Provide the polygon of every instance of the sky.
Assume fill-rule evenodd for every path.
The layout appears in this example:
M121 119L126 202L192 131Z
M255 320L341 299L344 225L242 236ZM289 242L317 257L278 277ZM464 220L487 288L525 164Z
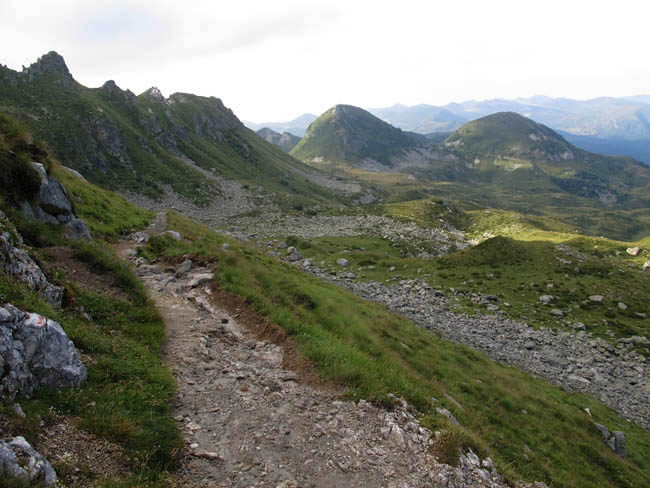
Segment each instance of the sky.
M646 1L554 0L412 1L316 0L150 1L0 0L0 63L19 70L53 49L63 56L76 81L94 88L110 79L138 94L155 85L167 96L177 91L221 98L241 119L258 122L285 121L307 112L319 114L335 104L344 103L368 108L425 103L439 105L473 99L512 98L536 95L582 99L650 93L650 54L647 37L650 8Z

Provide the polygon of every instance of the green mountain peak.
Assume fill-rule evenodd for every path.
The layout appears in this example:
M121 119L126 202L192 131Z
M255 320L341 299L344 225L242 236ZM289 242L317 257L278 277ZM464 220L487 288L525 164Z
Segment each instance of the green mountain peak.
M500 112L467 123L460 128L447 138L444 144L449 148L454 148L470 156L488 156L521 157L536 160L549 160L553 161L572 160L576 158L579 150L551 129L530 119L513 112Z
M426 145L426 137L398 129L360 108L348 105L336 105L325 112L310 125L305 136L291 152L293 156L304 161L325 161L355 165L362 165L370 163L392 167L394 158L400 155L406 150Z

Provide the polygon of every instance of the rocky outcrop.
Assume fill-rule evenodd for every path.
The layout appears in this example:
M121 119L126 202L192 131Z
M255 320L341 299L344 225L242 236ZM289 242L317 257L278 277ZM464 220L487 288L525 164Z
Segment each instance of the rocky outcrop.
M23 201L20 206L20 209L27 218L53 224L64 224L64 234L66 238L74 239L93 240L85 221L76 217L74 213L74 206L65 189L58 180L53 177L48 175L44 166L40 163L33 162L32 167L38 172L41 177L41 186L37 201L33 202Z
M62 300L64 289L65 288L51 284L40 268L27 252L16 246L20 243L14 243L12 238L8 231L0 233L0 268L9 275L27 284L32 292L38 292L41 297L56 307L60 307Z
M18 396L30 395L39 387L59 388L64 387L77 387L87 379L87 372L77 353L73 344L59 323L35 313L26 313L9 304L0 308L0 397L11 400Z
M11 440L0 440L0 478L5 478L18 480L31 485L50 486L56 483L57 479L56 473L48 461L36 451L32 447L23 437L18 436Z

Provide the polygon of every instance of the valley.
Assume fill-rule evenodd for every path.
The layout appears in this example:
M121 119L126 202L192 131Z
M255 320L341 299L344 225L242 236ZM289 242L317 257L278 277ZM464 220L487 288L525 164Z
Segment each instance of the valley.
M439 142L390 125L360 108L339 104L313 120L299 143L285 126L256 134L217 98L177 93L166 98L155 88L137 96L109 81L99 89L78 85L57 53L49 53L21 73L0 67L1 231L12 247L2 258L1 302L57 320L70 336L90 374L83 385L19 397L21 418L12 401L0 411L4 436L22 436L47 454L65 486L129 487L218 486L407 486L630 487L650 485L650 215L650 169L632 159L587 153L536 120L503 111L464 123ZM112 471L82 463L80 453L63 457L43 439L66 424L112 444ZM11 273L10 257L24 252L62 297L57 308ZM68 203L67 214L42 203L46 193L59 184ZM83 220L92 241L74 239L66 229L69 221Z

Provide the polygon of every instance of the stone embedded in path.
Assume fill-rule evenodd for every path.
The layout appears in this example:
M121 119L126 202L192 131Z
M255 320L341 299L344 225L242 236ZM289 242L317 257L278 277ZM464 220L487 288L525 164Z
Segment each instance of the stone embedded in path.
M192 276L191 280L189 281L187 286L190 288L195 288L205 283L212 281L214 274L212 273L203 273Z

